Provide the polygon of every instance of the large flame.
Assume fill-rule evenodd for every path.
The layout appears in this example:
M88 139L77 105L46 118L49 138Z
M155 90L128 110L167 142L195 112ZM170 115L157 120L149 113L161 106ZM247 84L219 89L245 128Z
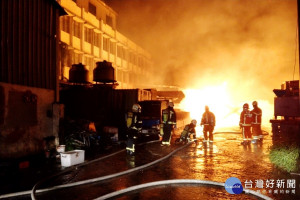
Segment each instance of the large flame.
M215 114L216 119L216 123L215 132L222 131L235 131L239 130L239 120L242 107L244 103L248 103L251 111L252 107L251 102L252 104L253 98L246 101L241 97L241 99L232 99L233 95L233 92L229 90L227 82L224 82L220 85L206 86L200 87L196 89L187 89L183 90L185 97L179 105L180 109L190 112L191 119L197 119L197 124L199 125L201 120L203 114L205 109L205 105L209 106L211 112ZM263 115L262 126L269 128L270 126L269 120L273 115L273 106L268 101L264 100L260 100L254 99L259 102L259 107L263 110ZM199 136L203 130L198 126L197 131L197 135Z

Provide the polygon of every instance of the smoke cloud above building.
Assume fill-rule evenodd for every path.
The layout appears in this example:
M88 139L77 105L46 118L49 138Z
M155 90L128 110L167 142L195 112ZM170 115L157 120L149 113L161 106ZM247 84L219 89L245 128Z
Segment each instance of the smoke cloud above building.
M297 27L297 0L292 0L109 0L105 2L119 14L118 21L118 30L151 53L157 73L153 80L164 84L175 85L184 88L196 88L200 86L221 84L226 82L228 88L234 91L233 98L240 96L247 98L266 99L272 101L274 95L271 90L279 87L282 82L299 78Z

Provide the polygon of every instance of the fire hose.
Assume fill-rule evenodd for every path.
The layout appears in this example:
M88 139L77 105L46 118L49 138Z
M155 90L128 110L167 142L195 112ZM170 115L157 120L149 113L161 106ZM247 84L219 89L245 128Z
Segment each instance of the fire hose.
M86 162L73 166L69 167L66 169L60 172L50 176L38 182L40 184L45 181L52 178L60 175L65 173L76 169L83 166L99 161L113 156L125 151L125 149L118 151L113 153L96 159ZM24 191L12 193L8 194L0 195L0 199L14 197L27 195L31 194L32 190L27 190L29 191ZM152 143L159 142L159 141L155 140L157 141L152 141L144 143L138 144L140 145ZM38 191L42 192L44 191L40 190Z
M176 179L172 180L167 180L147 183L145 184L137 185L121 190L110 193L100 197L95 200L115 198L123 194L129 193L135 191L146 189L146 188L157 187L164 185L175 185L173 184L182 185L209 185L213 186L224 187L224 183L211 181L191 179ZM109 175L77 182L63 185L55 186L56 187L36 191L38 192L42 192L54 190L63 188L76 186L86 184L98 182L105 180L115 178L127 174L143 169L147 168L169 158L171 156L177 152L193 143L194 142L190 142L176 149L167 155L159 159L144 165L131 169L121 172ZM244 189L243 192L248 193L257 197L267 200L271 200L271 198L258 192L252 191L254 190ZM35 192L37 184L36 184L31 193L31 199L36 200L35 196Z
M41 190L37 190L37 188L43 181L38 182L31 191L31 199L36 200L35 193L38 192L38 193L42 192L51 191L59 189L77 186L87 184L98 182L114 178L131 173L147 168L160 162L168 158L177 152L193 143L194 142L190 142L176 149L167 155L161 158L149 163L125 171L104 176L77 182L67 184L59 185ZM148 183L134 186L107 194L96 199L97 200L106 199L116 197L136 190L140 190L151 187L157 187L161 185L179 184L182 185L190 184L203 185L211 185L215 186L224 187L224 183L217 182L211 181L200 180L190 179L177 179L173 180L168 180ZM258 197L263 199L270 200L271 198L267 196L249 189L244 189L243 193L244 192ZM85 164L98 161L97 159ZM124 150L122 150L119 152L114 153L116 154ZM105 158L100 158L103 159Z
M121 172L104 176L77 182L66 184L54 186L49 188L41 189L37 190L38 186L47 180L53 177L58 176L69 171L71 171L79 167L113 156L126 150L121 150L103 157L87 162L71 167L59 173L46 178L36 183L31 191L26 191L10 194L0 196L0 198L5 198L18 196L27 195L31 194L31 199L36 200L35 193L40 193L60 189L77 186L92 183L98 182L106 180L111 179L124 175L143 169L147 168L160 162L168 158L185 147L189 146L193 142L190 142L176 149L167 155L159 159L141 166L134 168ZM126 192L126 190L134 190L135 187L147 188L161 185L176 184L207 184L219 186L224 186L224 183L218 183L218 182L198 180L188 179L184 180L181 179L177 180L169 180L149 183L135 186L127 188L122 192ZM270 199L269 197L262 195L262 197L260 196L261 194L255 192L251 190L245 190L245 192L255 195L264 199ZM121 192L116 190L116 193L111 193L110 194L116 195L117 192ZM157 141L151 141L150 143L155 142L159 142ZM98 197L101 198L103 197Z
M220 187L224 188L225 184L223 183L212 181L203 180L191 179L174 179L170 180L166 180L154 182L147 183L133 186L104 195L93 200L95 200L114 199L123 195L125 195L129 193L136 192L147 189L149 189L162 186L171 185L187 186L193 185L197 186L202 185L208 185L213 186ZM247 194L247 193L265 200L271 200L271 198L258 192L252 191L254 190L244 189L243 192Z
M87 184L98 182L114 178L124 175L141 170L147 168L156 164L162 161L167 159L177 152L186 147L190 145L192 142L186 144L185 145L178 148L171 152L167 155L161 158L149 163L124 171L108 175L99 177L76 182L67 184L59 185L52 187L44 189L38 190L37 189L38 186L43 183L46 179L43 180L34 185L33 189L31 191L31 198L34 200L36 200L35 194L36 192L38 193L55 190L65 188L77 186Z

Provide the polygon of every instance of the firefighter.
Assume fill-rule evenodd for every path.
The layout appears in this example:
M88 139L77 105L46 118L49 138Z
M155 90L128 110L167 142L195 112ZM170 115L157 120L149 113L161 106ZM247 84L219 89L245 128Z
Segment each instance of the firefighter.
M169 102L168 107L162 111L162 135L162 146L165 145L169 146L170 144L170 143L172 132L176 125L176 114L173 107L175 107L174 106L173 102Z
M251 140L251 131L252 115L250 111L249 110L249 104L247 103L246 102L243 106L243 110L240 115L240 120L239 124L241 129L242 129L243 142L241 144L245 145L250 144Z
M180 137L179 142L185 142L189 140L190 139L190 135L194 135L193 136L194 141L196 138L196 131L195 129L197 122L195 119L193 119L190 124L187 124L182 132Z
M203 143L206 143L208 141L211 143L213 143L213 133L216 121L215 120L215 115L211 112L210 111L208 106L206 104L205 108L205 112L203 113L200 125L202 126L202 125L204 126L203 129L204 138ZM207 132L209 132L209 136L208 137Z
M127 113L126 119L127 127L127 135L126 133L127 139L127 143L126 150L128 155L134 155L135 153L135 145L139 134L142 128L142 121L140 117L141 111L141 106L138 104L134 104L132 107L132 111Z
M257 100L252 102L253 109L251 110L252 118L252 130L253 138L252 143L254 143L254 145L258 141L262 142L263 138L261 127L262 111L258 106Z

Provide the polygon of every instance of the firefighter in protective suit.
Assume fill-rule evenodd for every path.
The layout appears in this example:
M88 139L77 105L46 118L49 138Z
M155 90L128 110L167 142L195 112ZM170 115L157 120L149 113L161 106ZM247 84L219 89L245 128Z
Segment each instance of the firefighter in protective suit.
M252 117L253 117L252 122L252 130L253 138L252 143L262 142L263 138L261 127L262 111L258 106L257 100L252 102L253 108L251 111Z
M239 124L241 129L242 129L243 142L241 144L245 145L250 144L250 143L252 139L251 130L252 118L253 120L251 112L249 111L249 107L248 103L245 103L243 106L243 110L240 115L240 120Z
M215 120L215 115L211 112L209 111L209 107L207 106L205 106L205 112L203 113L200 125L202 126L202 125L204 126L203 130L204 138L203 143L206 143L208 141L211 143L213 143L213 133L216 121ZM209 136L207 136L207 132L209 132Z
M170 144L171 136L172 132L176 125L176 114L173 107L175 107L174 106L173 102L169 102L169 104L167 108L162 111L162 130L163 130L161 134L162 134L162 146L165 145L169 146Z
M126 150L128 155L134 155L135 153L135 145L139 134L142 128L142 121L140 117L141 111L141 106L138 104L134 104L132 107L132 111L127 113L126 119L127 127L127 145Z
M182 132L180 137L178 141L179 142L183 142L185 143L190 140L190 136L192 135L194 140L196 139L196 131L195 129L197 122L195 119L193 119L190 124L187 124Z

